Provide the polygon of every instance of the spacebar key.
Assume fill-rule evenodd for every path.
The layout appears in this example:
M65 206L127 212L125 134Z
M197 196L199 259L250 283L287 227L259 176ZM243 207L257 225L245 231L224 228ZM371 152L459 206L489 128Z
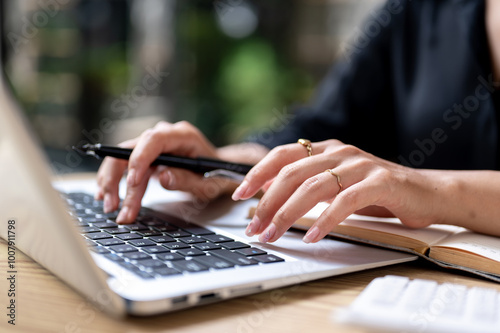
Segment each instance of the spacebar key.
M259 264L257 263L259 262L254 259L248 258L242 255L226 250L220 249L222 250L215 250L207 252L209 253L209 254L226 260L236 265L243 266L254 265Z

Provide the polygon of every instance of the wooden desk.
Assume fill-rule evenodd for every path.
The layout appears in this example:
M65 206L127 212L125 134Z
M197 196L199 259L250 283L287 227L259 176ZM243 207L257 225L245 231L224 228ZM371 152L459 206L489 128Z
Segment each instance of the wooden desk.
M121 320L116 319L99 312L82 297L45 269L20 252L16 254L18 285L16 326L7 325L6 308L7 303L6 260L7 246L4 240L0 240L0 270L3 274L1 280L1 314L0 331L15 332L208 332L240 333L261 332L303 332L307 331L322 332L368 332L341 326L332 320L333 311L349 304L373 278L391 274L408 276L414 278L423 278L496 288L500 291L500 285L489 281L458 273L450 273L424 261L402 264L313 281L299 285L230 300L210 305L158 316L143 318L128 318Z
M17 302L16 327L7 323L8 289L7 272L7 246L5 241L0 240L0 319L0 332L179 332L228 332L242 333L265 332L315 332L368 332L338 325L333 319L334 310L350 304L354 299L373 278L391 274L420 278L490 287L500 290L500 285L480 278L456 272L449 272L423 260L318 280L291 287L283 288L178 312L151 317L142 318L132 317L121 319L112 318L98 311L82 297L49 272L19 251L16 255L17 277Z

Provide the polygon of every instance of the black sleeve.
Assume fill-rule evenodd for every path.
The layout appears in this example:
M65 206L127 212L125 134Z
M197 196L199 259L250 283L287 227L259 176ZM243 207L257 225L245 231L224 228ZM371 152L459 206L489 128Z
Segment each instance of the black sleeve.
M298 138L306 138L314 142L334 138L359 147L379 156L392 159L396 153L397 149L394 119L390 63L390 48L392 31L397 28L405 6L399 1L389 1L386 5L371 15L356 29L355 37L343 46L344 50L340 60L329 72L318 89L310 106L296 109L289 123L280 130L260 136L255 136L257 142L269 148L288 143L296 142Z

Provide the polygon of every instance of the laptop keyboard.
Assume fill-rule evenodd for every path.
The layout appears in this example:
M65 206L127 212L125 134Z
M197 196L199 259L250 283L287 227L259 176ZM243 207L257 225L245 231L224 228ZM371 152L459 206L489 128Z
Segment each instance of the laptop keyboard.
M103 214L103 201L95 201L91 195L84 193L68 193L63 195L72 209L71 213L74 217L87 244L91 250L102 255L139 276L146 279L206 271L283 262L284 259L244 243L222 235L217 234L206 228L171 217L166 217L150 209L142 208L135 222L127 225L119 225L115 223L117 212Z

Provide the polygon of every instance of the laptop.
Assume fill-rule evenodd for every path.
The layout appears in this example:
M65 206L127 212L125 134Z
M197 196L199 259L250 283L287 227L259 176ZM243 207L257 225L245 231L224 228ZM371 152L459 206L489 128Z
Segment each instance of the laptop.
M0 81L0 161L1 195L0 208L1 221L0 236L8 240L7 220L13 226L15 246L92 302L100 309L116 316L133 315L146 316L188 308L327 277L415 260L415 256L326 238L315 244L305 244L301 241L303 233L290 231L273 244L262 244L244 235L249 207L256 204L255 200L235 203L226 198L211 203L193 201L187 194L166 191L152 180L143 201L143 209L137 221L132 226L116 226L113 214L103 214L101 203L92 200L95 180L69 181L58 181L18 107L4 83Z

